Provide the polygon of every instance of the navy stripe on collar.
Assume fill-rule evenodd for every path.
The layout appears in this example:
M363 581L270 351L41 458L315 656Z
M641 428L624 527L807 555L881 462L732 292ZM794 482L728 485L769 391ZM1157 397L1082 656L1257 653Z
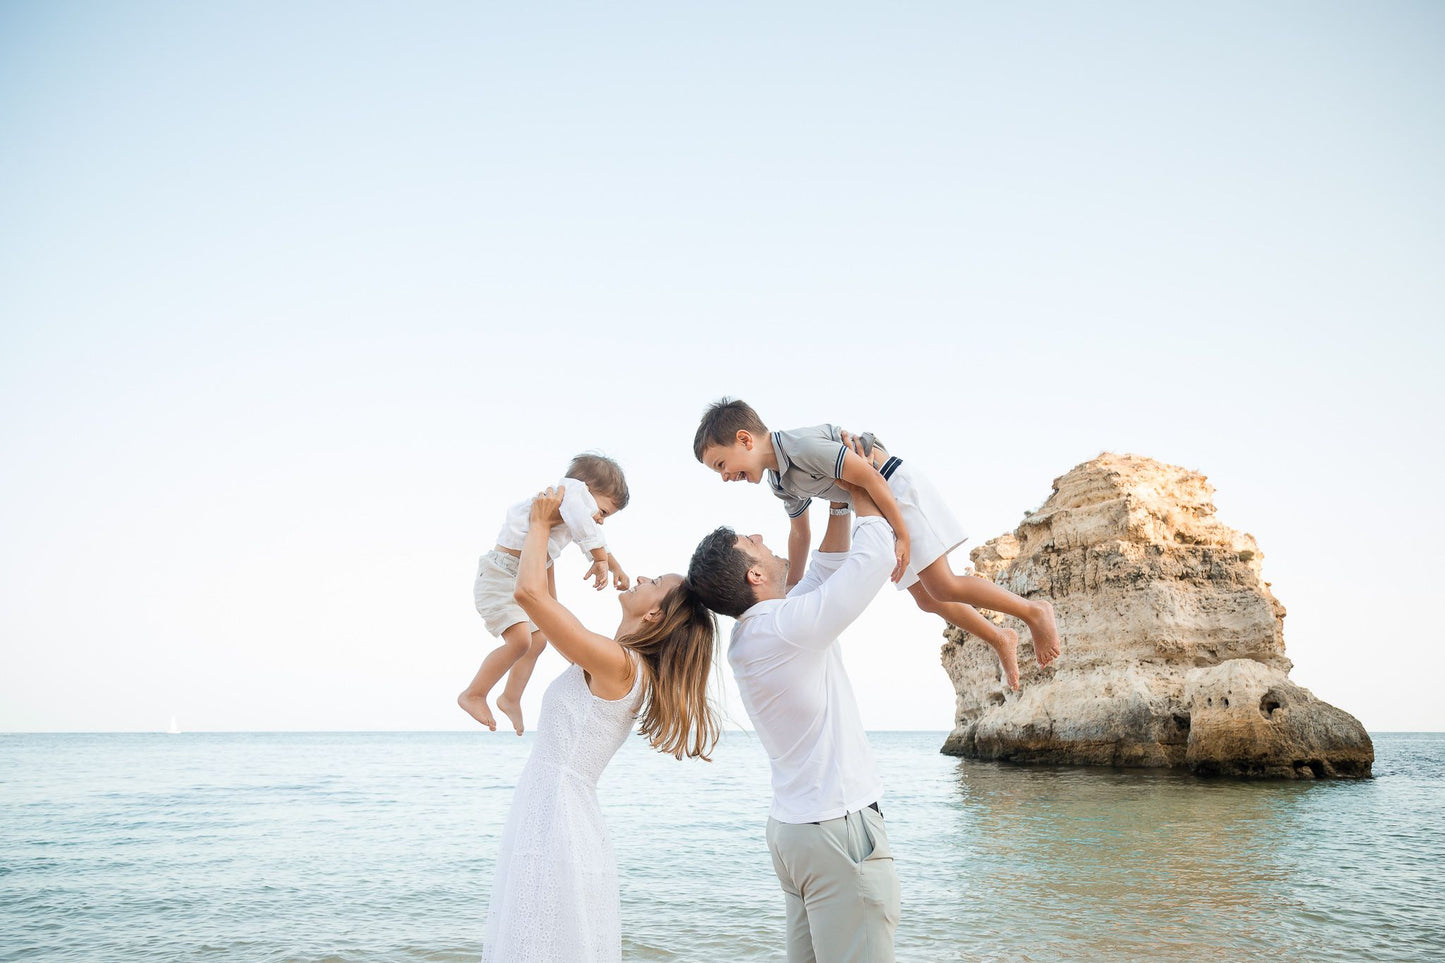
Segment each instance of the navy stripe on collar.
M779 463L778 473L780 475L791 468L791 460L788 456L781 443L781 431L775 431L770 433L775 455L778 459Z

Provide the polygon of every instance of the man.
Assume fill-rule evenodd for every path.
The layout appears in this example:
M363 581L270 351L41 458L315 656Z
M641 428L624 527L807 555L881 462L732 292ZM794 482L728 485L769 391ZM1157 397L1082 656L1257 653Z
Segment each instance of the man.
M837 636L861 614L888 578L895 562L893 533L866 492L854 486L851 492L858 518L850 543L848 510L834 502L825 536L805 575L790 592L786 589L788 561L770 552L759 535L741 537L726 526L701 541L690 563L688 581L707 606L736 620L727 653L744 706L770 759L774 796L766 834L774 866L786 898L788 963L893 961L893 938L899 915L899 889L879 803L882 786L841 657Z

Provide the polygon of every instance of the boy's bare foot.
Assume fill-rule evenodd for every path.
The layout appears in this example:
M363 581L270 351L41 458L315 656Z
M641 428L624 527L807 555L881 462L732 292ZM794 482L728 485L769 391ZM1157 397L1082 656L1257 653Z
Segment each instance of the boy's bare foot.
M519 702L504 694L498 697L497 704L498 709L511 721L517 735L522 735L524 730L522 708Z
M1004 671L1006 683L1011 690L1018 691L1020 686L1019 671L1017 657L1018 633L1012 629L1000 627L999 632L1001 637L999 641L991 644L998 656Z
M459 706L475 719L492 731L496 731L496 723L484 696L471 694L466 691L458 696L457 702Z
M1041 600L1034 603L1034 614L1026 623L1030 630L1036 657L1040 667L1046 667L1060 655L1060 644L1052 606L1049 602Z

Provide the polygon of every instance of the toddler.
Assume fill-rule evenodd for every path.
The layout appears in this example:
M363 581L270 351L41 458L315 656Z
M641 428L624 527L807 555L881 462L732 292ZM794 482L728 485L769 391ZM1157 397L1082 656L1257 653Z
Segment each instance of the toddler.
M547 640L514 599L521 551L525 542L532 499L528 498L509 507L494 549L481 556L474 584L474 601L488 631L503 643L487 655L468 687L458 697L459 706L494 732L497 725L486 698L502 676L511 670L503 693L497 700L497 707L510 719L518 736L524 731L520 698ZM630 579L607 549L601 528L607 518L626 507L630 498L625 478L616 462L598 454L577 455L557 485L566 489L560 508L563 521L551 528L548 540L548 592L557 597L552 562L574 541L593 561L583 579L591 578L599 591L606 585L610 573L615 589L627 590Z

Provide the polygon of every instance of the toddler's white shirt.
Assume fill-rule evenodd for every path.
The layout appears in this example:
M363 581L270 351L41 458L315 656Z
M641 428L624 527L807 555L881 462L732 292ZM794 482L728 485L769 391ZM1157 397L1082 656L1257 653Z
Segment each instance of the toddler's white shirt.
M548 541L548 557L553 560L557 559L568 544L575 542L591 561L591 551L596 548L607 548L601 528L592 518L598 510L598 505L584 482L568 477L556 484L565 488L560 509L563 521L550 529ZM532 500L528 499L510 506L496 541L497 545L518 551L522 550L528 529Z

